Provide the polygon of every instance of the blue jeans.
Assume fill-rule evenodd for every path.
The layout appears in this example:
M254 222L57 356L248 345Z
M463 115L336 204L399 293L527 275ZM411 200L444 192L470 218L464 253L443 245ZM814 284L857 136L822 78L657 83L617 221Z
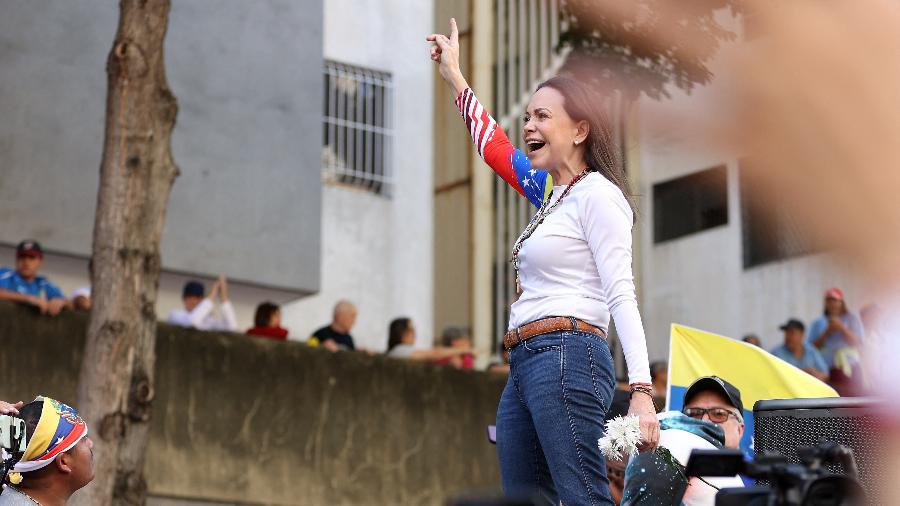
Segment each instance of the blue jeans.
M499 404L497 419L497 443L503 488L507 496L541 496L555 506L562 500L563 506L597 505L612 505L604 458L598 447L598 439L602 437L604 416L611 401L615 384L612 359L607 341L593 334L577 331L563 331L541 335L521 343L510 350L510 374Z

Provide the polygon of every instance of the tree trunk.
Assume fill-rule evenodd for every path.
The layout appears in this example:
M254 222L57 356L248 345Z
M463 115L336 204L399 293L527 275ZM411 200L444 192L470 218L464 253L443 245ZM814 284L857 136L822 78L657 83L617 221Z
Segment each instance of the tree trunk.
M107 62L108 84L104 144L93 239L92 274L93 303L78 390L78 407L90 426L94 444L95 479L73 498L78 505L122 505L145 504L146 484L143 475L144 457L149 435L150 408L152 403L157 319L155 310L160 272L160 240L171 188L178 171L171 157L170 139L177 112L177 103L167 84L164 67L163 48L170 6L170 0L121 0L118 31Z

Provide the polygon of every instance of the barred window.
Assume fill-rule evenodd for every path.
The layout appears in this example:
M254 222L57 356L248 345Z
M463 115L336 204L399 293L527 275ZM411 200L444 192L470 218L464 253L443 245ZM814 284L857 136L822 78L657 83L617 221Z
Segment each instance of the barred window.
M720 166L654 185L653 189L654 223L654 242L659 243L688 235L715 227L728 224L727 175L725 166Z
M323 177L326 182L348 184L361 187L380 194L387 194L391 181L390 169L392 132L391 127L392 81L391 74L326 60L324 71L324 92Z

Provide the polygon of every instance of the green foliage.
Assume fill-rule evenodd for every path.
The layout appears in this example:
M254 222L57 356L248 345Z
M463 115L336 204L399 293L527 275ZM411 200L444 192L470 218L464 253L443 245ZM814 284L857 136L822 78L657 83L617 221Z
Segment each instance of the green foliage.
M736 39L735 34L720 24L720 20L740 11L738 0L562 0L561 15L568 25L561 35L561 44L573 48L564 70L594 83L603 89L622 91L627 99L636 99L641 92L655 99L669 96L667 85L673 85L689 93L695 86L709 83L713 76L707 65L722 43Z

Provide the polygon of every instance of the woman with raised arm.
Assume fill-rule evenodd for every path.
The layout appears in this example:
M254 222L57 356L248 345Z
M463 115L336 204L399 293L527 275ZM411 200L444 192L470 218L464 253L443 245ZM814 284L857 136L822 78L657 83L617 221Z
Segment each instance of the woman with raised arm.
M504 492L509 495L541 494L552 504L566 506L612 504L603 458L597 444L603 433L603 420L615 387L614 370L606 333L612 316L625 354L632 391L629 413L639 416L643 448L655 449L660 433L653 403L645 336L637 306L631 265L634 212L622 168L617 160L600 102L585 86L568 77L555 77L539 85L527 107L522 135L528 154L515 149L499 126L478 101L459 70L458 30L452 18L450 35L430 34L432 60L438 62L440 74L450 87L480 156L509 184L539 209L511 248L511 261L515 268L518 300L512 304L504 347L509 350L511 371L497 413L497 444Z

